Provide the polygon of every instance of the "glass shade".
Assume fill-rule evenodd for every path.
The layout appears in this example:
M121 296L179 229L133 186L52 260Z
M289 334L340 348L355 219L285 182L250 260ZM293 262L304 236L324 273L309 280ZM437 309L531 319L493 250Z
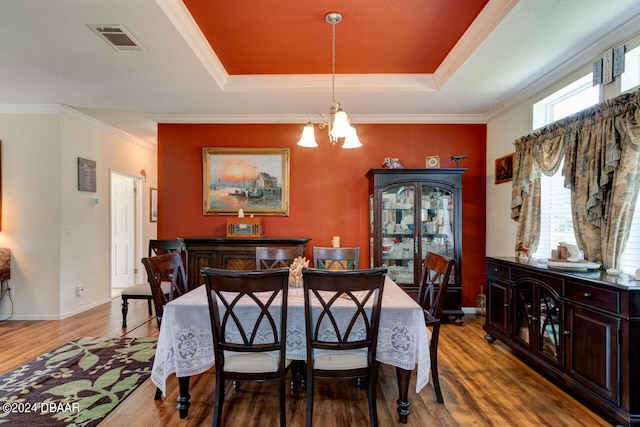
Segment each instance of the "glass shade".
M348 149L353 148L357 148L362 146L361 142L359 140L355 127L351 126L350 127L349 131L347 134L344 141L342 148Z
M349 133L352 126L350 125L348 117L346 112L340 108L339 108L335 114L335 117L333 122L333 126L330 133L332 137L339 138L346 137Z
M315 139L314 128L312 123L309 123L304 127L302 135L300 139L297 143L298 146L313 148L318 146L318 145Z

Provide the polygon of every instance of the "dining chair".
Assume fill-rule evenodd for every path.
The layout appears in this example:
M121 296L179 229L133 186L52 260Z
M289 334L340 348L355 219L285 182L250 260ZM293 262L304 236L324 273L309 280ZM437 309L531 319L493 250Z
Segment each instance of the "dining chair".
M301 247L256 247L256 269L259 270L279 268L288 268L292 264L293 260L304 255L304 249Z
M189 289L183 264L182 255L180 252L170 252L163 254L141 259L145 267L148 277L156 314L156 318L159 329L161 325L164 306L170 301L186 293Z
M385 266L377 268L360 270L329 270L307 269L303 270L303 280L307 357L307 370L306 374L307 390L306 427L311 427L313 418L314 383L315 379L368 379L367 393L369 409L370 425L377 426L376 392L378 373L378 363L376 359L376 351L382 296L386 272Z
M160 328L161 324L164 306L170 301L186 293L188 289L187 281L182 259L182 253L179 251L175 251L153 256L142 259L142 263L145 267L149 281L149 285L154 303L158 328ZM154 400L160 400L161 396L160 388L156 388Z
M279 381L279 404L280 426L286 426L285 398L285 376L291 361L286 359L286 327L289 268L254 271L230 270L210 268L203 268L201 272L206 286L215 356L215 368L216 378L213 419L213 427L221 425L226 380L255 382Z
M136 299L147 300L148 310L149 315L152 315L152 306L153 298L149 284L147 279L147 282L133 285L126 288L121 292L122 304L122 328L126 328L127 324L128 304L130 299ZM175 251L182 252L183 244L181 239L171 240L157 240L153 239L149 241L148 254L149 257ZM168 285L163 286L168 290Z
M451 258L446 257L431 252L427 252L423 265L423 269L419 286L417 300L418 304L422 307L430 341L431 372L436 395L438 403L444 403L438 375L438 365L437 358L439 337L446 292L449 284L450 276L455 266L455 260Z
M318 269L337 270L352 270L359 269L360 251L360 247L319 247L313 246L313 266Z

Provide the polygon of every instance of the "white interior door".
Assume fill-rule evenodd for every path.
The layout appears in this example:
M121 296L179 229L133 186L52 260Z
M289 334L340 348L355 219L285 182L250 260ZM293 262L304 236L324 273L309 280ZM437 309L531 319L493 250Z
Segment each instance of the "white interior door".
M136 283L136 205L135 178L130 176L112 172L111 177L111 288L124 288Z

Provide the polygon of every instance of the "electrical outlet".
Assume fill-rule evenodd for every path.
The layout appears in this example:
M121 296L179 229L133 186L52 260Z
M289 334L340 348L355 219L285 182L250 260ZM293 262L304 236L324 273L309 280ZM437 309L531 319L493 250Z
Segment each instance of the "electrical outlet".
M81 282L77 282L76 285L76 292L77 296L83 296L85 291L85 287L84 286Z

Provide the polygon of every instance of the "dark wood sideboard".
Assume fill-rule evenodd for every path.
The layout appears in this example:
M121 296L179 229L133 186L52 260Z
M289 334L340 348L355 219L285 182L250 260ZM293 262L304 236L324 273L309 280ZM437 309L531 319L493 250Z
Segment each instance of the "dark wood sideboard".
M612 276L602 271L572 272L551 270L533 261L522 261L512 257L486 257L486 288L487 315L484 327L487 339L491 344L497 339L512 348L516 354L584 400L603 415L627 425L640 426L640 359L637 355L640 350L640 282L630 281L627 274Z
M185 248L187 277L190 288L194 288L202 284L201 269L207 267L241 270L256 270L256 247L260 246L273 247L301 247L305 251L310 238L213 238L204 237L200 238L183 238Z

